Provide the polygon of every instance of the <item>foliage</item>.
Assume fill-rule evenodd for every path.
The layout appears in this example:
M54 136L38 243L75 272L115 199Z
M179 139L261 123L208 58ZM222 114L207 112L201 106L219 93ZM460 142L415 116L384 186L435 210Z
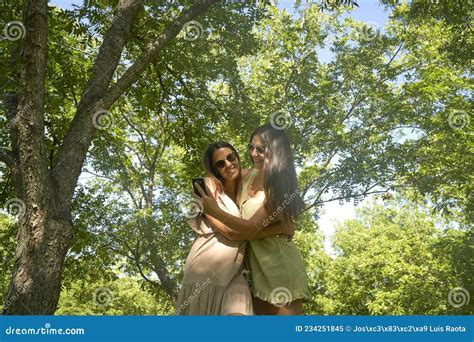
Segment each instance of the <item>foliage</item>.
M203 29L195 40L180 34L106 115L89 151L73 201L74 241L65 261L59 314L168 314L172 312L170 293L165 291L157 275L157 262L165 266L166 275L176 287L181 281L183 264L193 238L184 214L189 197L191 177L204 174L201 157L208 143L218 140L230 141L240 153L245 168L251 166L244 146L254 128L269 121L285 126L294 149L301 191L307 206L295 238L308 270L312 300L304 305L309 314L454 314L471 312L469 308L456 309L447 304L447 294L453 287L473 284L468 265L472 254L473 189L472 148L472 55L471 13L462 10L465 0L436 2L382 1L392 13L387 25L379 32L349 17L357 2L342 0L342 6L332 6L333 1L296 3L294 15L265 2L263 8L240 1L219 3L198 20ZM56 163L58 148L71 122L103 37L111 23L114 2L88 1L71 12L52 7L49 13L49 36L45 109L45 139L50 167ZM116 80L188 2L146 2L115 75ZM386 204L363 208L356 219L340 225L334 241L338 254L334 260L323 251L323 237L316 222L323 204L333 200L358 202L373 193L385 193ZM13 261L16 223L0 215L1 294L5 294ZM2 94L19 88L15 58L21 49L20 41L7 45L2 41L0 63ZM0 202L16 197L9 169L0 162ZM6 98L0 97L0 141L3 147L9 147ZM115 295L112 306L95 306L91 298L97 288L107 288ZM20 6L0 2L3 21L20 20ZM389 199L401 192L403 199ZM330 61L321 57L330 52Z
M469 265L474 255L472 244L472 232L450 227L441 218L430 214L429 208L401 199L387 201L383 204L373 203L358 210L358 216L353 220L349 220L338 226L334 238L334 244L337 254L327 280L327 296L334 300L335 314L392 315L406 315L473 314L473 304L457 308L449 303L450 290L460 287L472 292L472 273Z

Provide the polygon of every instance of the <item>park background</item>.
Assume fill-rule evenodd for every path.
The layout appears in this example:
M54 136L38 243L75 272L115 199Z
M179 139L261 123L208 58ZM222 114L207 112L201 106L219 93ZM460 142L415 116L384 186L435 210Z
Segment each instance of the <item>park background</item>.
M287 130L295 153L300 190L308 207L299 221L295 241L304 257L313 299L305 305L306 315L472 314L473 272L474 265L472 219L473 206L472 75L472 3L468 1L362 1L348 1L332 6L333 2L281 1L220 1L185 25L177 37L171 40L137 80L109 107L93 114L94 134L71 200L73 238L64 259L58 307L47 311L60 315L165 315L173 313L172 299L179 289L184 262L194 236L186 221L190 200L190 178L203 174L202 155L208 143L218 140L230 141L240 153L245 167L251 166L245 148L253 128L269 121ZM46 162L51 173L58 169L59 152L91 76L103 39L121 18L116 12L118 1L57 1L49 1L43 140ZM11 165L0 162L1 201L5 208L0 214L0 292L4 309L19 306L29 314L37 313L26 299L36 290L27 281L13 292L10 282L21 234L17 231L29 205L17 192ZM145 1L145 9L138 15L109 82L114 85L154 39L193 1ZM20 61L22 39L11 38L5 30L1 45L1 140L3 149L12 148L12 130L8 117L8 95L21 92ZM22 20L22 3L2 1L2 24Z

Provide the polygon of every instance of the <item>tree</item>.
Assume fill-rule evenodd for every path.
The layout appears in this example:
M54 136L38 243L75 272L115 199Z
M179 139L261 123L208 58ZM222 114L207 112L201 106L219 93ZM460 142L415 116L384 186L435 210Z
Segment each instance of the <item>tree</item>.
M171 314L173 306L172 303L166 300L166 296L155 296L144 290L144 284L138 280L120 273L116 272L117 274L111 279L106 278L97 280L92 278L86 277L79 279L75 279L73 283L61 295L56 315L146 315Z
M36 24L35 34L9 43L1 68L5 92L2 109L10 119L1 122L0 182L2 202L20 208L17 247L12 274L4 313L54 313L65 259L67 285L74 287L74 266L90 276L97 267L109 268L124 256L129 262L129 271L141 276L151 294L166 294L171 301L180 279L182 262L192 237L180 209L185 203L191 177L202 172L199 159L208 141L229 140L242 152L254 127L267 122L287 127L293 145L304 199L307 204L300 241L307 265L316 275L311 284L313 291L325 291L324 276L317 273L330 262L322 253L315 220L323 203L335 200L359 200L368 195L412 186L415 194L431 196L440 211L469 221L468 208L472 204L470 162L471 127L468 114L472 104L468 71L464 63L453 63L452 54L443 53L445 45L453 38L444 21L412 19L411 4L393 5L394 13L383 33L349 18L340 21L340 16L352 7L323 6L324 13L318 3L296 7L296 17L265 2L216 4L197 22L191 20L207 10L215 1L201 1L192 6L188 3L146 2L126 0L118 1L112 17L112 7L107 1L87 2L75 11L48 10L45 2L25 2L24 23L27 33ZM317 305L310 310L330 310L335 303L315 294ZM330 47L335 59L328 62L320 61L317 50ZM93 176L93 182L78 182L81 173ZM9 241L17 228L2 228ZM5 21L11 22L20 9L15 6Z
M23 24L27 33L23 41L20 73L21 93L7 95L8 116L10 123L11 150L1 150L2 161L11 168L17 198L23 208L19 220L19 233L15 261L6 301L12 304L4 307L3 314L50 314L55 312L60 292L60 279L65 255L71 244L73 233L71 214L72 197L90 144L97 128L94 123L98 113L109 109L122 94L129 89L169 42L178 35L184 24L206 11L217 0L202 0L185 10L163 30L156 40L150 43L138 58L114 84L112 80L123 50L135 21L143 8L143 0L120 0L114 12L114 19L106 34L90 74L89 80L81 95L75 115L59 148L53 169L48 167L44 138L44 102L48 36L48 9L46 0L25 2Z
M430 315L443 314L472 314L474 308L468 304L465 292L456 294L465 296L461 304L454 297L453 292L462 287L465 291L472 291L472 274L469 263L473 256L472 247L467 247L472 241L472 233L464 227L454 227L438 216L430 214L432 208L400 198L386 201L383 205L379 203L372 203L359 210L356 219L347 221L338 226L334 239L337 256L332 265L330 275L327 280L327 297L334 299L335 314L382 315L392 314L401 315L426 314Z

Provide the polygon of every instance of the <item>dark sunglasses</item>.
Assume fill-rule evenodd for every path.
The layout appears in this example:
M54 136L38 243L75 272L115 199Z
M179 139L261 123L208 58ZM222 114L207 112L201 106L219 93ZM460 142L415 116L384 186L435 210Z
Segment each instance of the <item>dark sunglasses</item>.
M256 146L251 143L249 145L248 143L248 148L251 153L255 148L257 152L259 154L264 154L265 152L265 146Z
M225 160L230 161L228 162L233 162L236 160L237 156L236 152L234 151L233 151L227 155L225 159L219 160L215 162L214 163L213 165L218 168L223 168L225 165Z

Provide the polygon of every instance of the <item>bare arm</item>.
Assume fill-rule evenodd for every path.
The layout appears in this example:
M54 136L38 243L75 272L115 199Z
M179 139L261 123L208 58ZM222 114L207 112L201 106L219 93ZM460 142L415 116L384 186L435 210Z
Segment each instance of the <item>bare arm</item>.
M265 228L278 219L272 215L267 215L267 210L263 207L259 208L255 214L249 219L243 219L230 214L223 210L217 206L212 207L207 207L203 200L204 212L207 214L215 218L233 229L238 231L243 234L247 236L251 236L257 232Z
M269 225L269 226L257 231L241 232L228 226L215 218L209 215L205 214L206 217L213 226L215 228L224 236L231 240L256 240L265 238L281 234L290 235L294 234L294 224L280 221Z
M228 213L220 208L214 198L207 195L197 184L197 188L201 195L201 201L203 205L204 212L208 217L212 217L216 219L226 226L229 231L222 233L226 236L231 234L235 240L243 239L244 240L254 237L257 233L273 223L279 220L279 215L269 215L267 211L263 206L257 210L255 214L248 220L246 220ZM270 231L262 234L268 235L271 232L275 233L272 235L280 234L284 231L286 233L288 229L289 222L283 222L280 228L284 228L286 230L278 230L278 228L274 227L275 231ZM222 225L217 225L222 228Z

